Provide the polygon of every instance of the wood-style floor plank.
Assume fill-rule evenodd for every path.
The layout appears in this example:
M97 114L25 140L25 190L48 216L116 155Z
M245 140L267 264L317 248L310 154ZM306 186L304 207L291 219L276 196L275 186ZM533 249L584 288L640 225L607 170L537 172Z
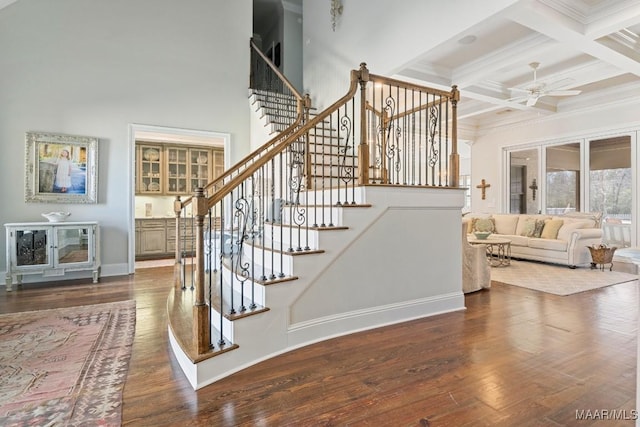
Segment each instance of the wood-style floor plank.
M318 343L266 361L197 391L192 390L169 349L167 329L167 299L172 291L172 266L138 270L135 275L102 279L98 285L79 281L27 285L20 291L0 293L0 312L4 313L135 299L137 304L136 336L123 401L123 424L134 426L449 426L559 426L584 425L633 426L634 420L576 421L576 410L626 410L629 416L635 408L638 282L631 282L564 297L551 295L498 283L490 289L465 296L467 310L399 324Z

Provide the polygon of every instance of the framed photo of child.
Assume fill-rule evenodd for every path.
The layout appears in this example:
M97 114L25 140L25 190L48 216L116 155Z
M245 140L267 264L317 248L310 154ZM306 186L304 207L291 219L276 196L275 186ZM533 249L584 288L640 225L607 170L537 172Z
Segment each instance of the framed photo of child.
M97 171L98 139L91 137L49 133L26 132L25 185L25 202L74 203L97 203Z

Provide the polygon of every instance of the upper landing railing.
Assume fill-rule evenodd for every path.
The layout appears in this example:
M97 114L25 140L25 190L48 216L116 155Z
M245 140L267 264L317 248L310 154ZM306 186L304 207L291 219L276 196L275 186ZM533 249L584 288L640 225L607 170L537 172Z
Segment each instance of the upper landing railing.
M177 233L186 207L190 204L195 226L195 255L191 286L195 290L194 337L199 354L230 345L224 331L223 319L263 309L255 286L289 279L292 275L283 254L317 250L309 236L309 229L334 227L333 210L326 207L347 204L357 204L355 187L365 185L383 185L449 188L458 186L458 163L456 123L456 111L459 94L455 85L449 93L371 74L363 63L358 70L352 70L349 90L343 97L317 115L309 117L309 99L294 91L278 100L276 105L296 104L296 116L284 131L232 167L205 188L196 189L194 196L182 201L178 198L175 203ZM187 285L182 275L176 283L183 288ZM177 248L176 261L182 263L182 251ZM290 87L285 81L278 89Z

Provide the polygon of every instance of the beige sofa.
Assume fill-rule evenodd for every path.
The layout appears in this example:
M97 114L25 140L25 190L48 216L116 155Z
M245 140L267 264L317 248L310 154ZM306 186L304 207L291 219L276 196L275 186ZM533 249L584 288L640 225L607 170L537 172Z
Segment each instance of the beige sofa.
M524 259L566 265L572 268L591 265L591 257L588 246L601 244L603 233L601 226L601 215L597 213L588 213L572 212L560 216L544 215L510 214L469 214L463 217L463 221L467 223L467 229L470 233L479 219L490 219L493 225L493 235L497 237L503 237L511 240L511 254L512 258ZM488 221L481 221L482 225L486 226ZM538 224L537 229L531 224Z

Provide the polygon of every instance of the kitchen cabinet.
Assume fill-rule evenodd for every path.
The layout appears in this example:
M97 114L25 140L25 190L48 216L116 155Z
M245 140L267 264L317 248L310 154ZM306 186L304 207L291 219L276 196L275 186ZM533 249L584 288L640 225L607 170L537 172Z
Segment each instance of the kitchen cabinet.
M176 240L175 217L168 217L166 218L138 218L135 222L135 230L137 238L136 245L136 259L169 258L175 255ZM195 242L192 218L182 218L180 228L179 235L183 242L182 250L188 253L193 253Z
M198 187L204 187L224 171L224 161L223 150L219 148L164 144L136 143L136 195L190 195Z

